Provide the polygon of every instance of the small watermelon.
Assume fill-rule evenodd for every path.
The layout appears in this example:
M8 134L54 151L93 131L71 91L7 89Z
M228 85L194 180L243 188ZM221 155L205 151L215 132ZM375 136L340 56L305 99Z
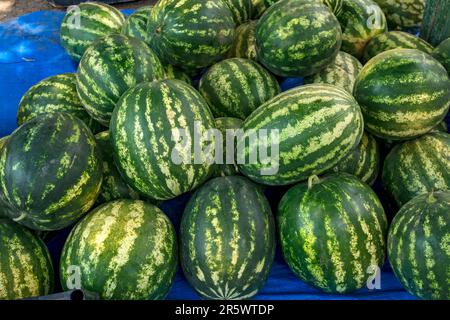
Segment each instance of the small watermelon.
M133 13L127 17L125 22L122 28L122 33L127 36L136 38L142 41L147 42L149 41L149 35L147 31L147 25L153 6L145 6L138 9Z
M223 151L222 164L216 164L216 169L213 175L217 177L222 176L226 176L235 175L239 174L239 170L237 165L235 162L235 153L237 130L242 127L243 121L240 119L228 117L222 117L220 118L216 118L215 121L216 129L220 130L221 135L223 143ZM232 134L235 133L236 135Z
M425 7L425 0L375 0L383 10L386 16L390 29L405 29L409 28L420 27L422 20Z
M438 60L446 69L450 77L450 38L444 41L435 48L432 54L434 58Z
M252 298L262 288L266 281L274 258L275 246L275 230L274 219L268 202L259 186L240 176L232 176L215 178L199 188L189 201L183 215L180 230L180 251L181 263L185 276L193 288L203 297L209 299L236 300Z
M420 195L404 205L394 218L388 235L388 254L390 263L395 274L408 292L422 299L433 299L450 300L450 279L449 268L450 264L449 243L450 234L448 224L450 220L450 191L442 191Z
M236 32L235 30L236 35L232 46L228 54L228 58L244 58L253 60L257 61L256 45L256 41L255 37L257 21L253 20L248 22L237 27Z
M226 3L230 10L233 16L236 25L240 25L247 22L251 18L251 14L252 8L251 0L222 0Z

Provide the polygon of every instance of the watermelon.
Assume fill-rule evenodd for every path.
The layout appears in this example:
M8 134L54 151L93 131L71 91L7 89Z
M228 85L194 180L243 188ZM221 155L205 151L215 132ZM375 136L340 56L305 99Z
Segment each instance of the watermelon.
M235 33L235 25L232 14L227 5L224 1L200 0L179 1L175 0L159 0L151 12L148 24L149 43L152 48L165 64L171 64L177 67L192 69L198 69L209 66L225 57L233 42Z
M253 20L248 22L237 27L235 33L236 35L232 46L227 56L230 58L238 57L236 58L244 58L253 60L257 61L256 45L256 41L255 37L256 27L257 21Z
M110 132L115 160L119 170L127 183L141 194L152 199L161 200L170 199L189 191L206 181L213 170L212 162L207 159L206 149L214 145L214 138L210 143L205 139L200 139L193 153L192 146L195 132L202 137L206 130L215 128L214 119L205 101L194 88L179 80L163 80L139 85L128 91L121 97L114 111L111 123Z
M151 204L137 200L124 199L107 203L95 209L80 222L72 231L64 246L60 263L61 284L64 290L72 289L78 284L80 289L98 293L101 299L128 300L157 299L164 299L172 285L177 267L178 255L177 241L174 229L170 221L161 210ZM75 276L79 276L79 284L75 280Z
M366 62L377 55L383 52L388 50L400 48L411 49L416 49L422 51L426 53L431 54L433 50L433 47L425 41L415 36L405 32L399 31L391 31L386 33L380 34L372 38L372 39L368 44L365 49L363 59Z
M449 248L448 244L450 235L448 224L450 220L450 190L425 194L418 196L404 205L395 217L389 232L388 241L388 254L390 263L395 274L408 292L422 299L435 299L450 300L450 276L449 272L450 260Z
M4 145L7 141L9 137L10 136L5 136L1 138L0 139L0 151Z
M242 119L227 117L215 118L215 123L216 129L220 130L223 141L223 153L222 164L216 164L216 169L214 173L216 177L222 176L239 175L239 170L237 164L235 163L235 159L234 155L236 143L236 136L232 133L238 133L237 130L241 128L243 123Z
M370 42L372 38L387 31L386 19L380 7L373 0L345 0L343 3L342 12L338 17L342 30L342 46L341 50L350 54L359 59L362 58L366 45Z
M324 69L313 75L305 78L305 83L326 83L338 86L343 88L349 92L349 93L353 93L353 89L356 78L363 66L356 58L344 52L340 51L333 62Z
M343 3L346 1L344 0L318 0L321 1L328 7L329 7L336 17L339 17L342 13L343 7Z
M229 8L233 16L234 22L238 25L245 23L249 20L250 20L251 16L252 7L251 0L223 0Z
M170 80L173 79L177 79L186 82L186 83L191 85L192 83L192 81L188 74L182 70L175 67L171 65L169 65L165 67L165 74L166 74L165 78Z
M348 155L329 171L334 172L346 172L357 177L362 181L370 185L373 185L378 175L380 167L380 150L376 139L371 135L365 132L364 131L361 141L357 147L352 150Z
M48 250L45 245L40 239L27 229L8 219L4 219L0 218L0 300L12 300L45 295L49 294L53 289L54 275L53 268Z
M57 230L69 226L89 210L94 203L99 193L102 182L101 156L94 137L88 127L79 119L69 113L55 113L36 116L14 131L4 146L0 158L0 192L6 203L8 216L19 223L35 230Z
M232 58L220 62L211 67L202 77L199 84L199 90L209 105L214 116L217 117L234 117L244 119L260 106L264 103L280 93L280 87L274 76L257 63L251 60L239 58Z
M108 127L112 112L117 102L123 93L128 89L142 82L146 82L165 78L164 69L158 58L145 43L137 39L124 36L125 35L114 34L101 39L88 49L80 62L77 72L77 89L80 99L87 110L92 117L104 125Z
M413 49L394 49L381 53L369 61L360 73L355 84L354 94L361 107L363 114L367 131L381 138L391 140L403 140L417 137L428 132L443 120L450 106L450 80L446 71L439 62L426 53Z
M375 0L385 13L390 29L404 29L418 27L421 25L424 11L425 7L425 0Z
M348 293L364 287L369 276L381 268L385 260L385 253L387 229L387 220L381 203L370 187L352 175L345 173L339 173L325 177L321 180L315 176L310 177L308 183L302 183L293 187L285 194L280 202L277 219L281 246L284 258L292 271L303 281L328 293Z
M147 30L147 25L153 6L144 6L138 9L133 13L127 17L121 31L125 36L133 37L145 42L149 42L149 38Z
M256 28L256 43L258 60L271 71L279 76L290 77L299 77L315 74L333 61L338 53L341 45L341 31L338 21L329 9L324 5L318 2L295 1L283 0L270 7L259 21Z
M86 50L90 46L98 39L111 34L120 32L125 21L125 17L120 11L113 7L106 4L93 2L79 4L69 8L61 24L60 35L61 44L72 59L78 62L81 58Z
M139 194L126 184L121 177L117 169L113 159L113 152L108 131L103 131L105 132L98 133L95 137L97 143L101 151L103 163L102 162L103 170L103 181L100 193L97 200L97 204L100 204L119 199L139 199Z
M83 106L78 96L76 89L76 77L74 73L65 73L46 78L30 88L23 96L18 107L17 122L19 126L34 117L40 114L47 114L57 112L66 112L72 114L85 122L94 133L101 131L102 127L98 122L91 118Z
M434 190L446 190L450 189L450 134L439 132L434 132L413 140L407 141L401 144L396 145L390 152L385 160L382 175L383 186L400 207L418 195L430 192Z
M259 19L268 8L274 3L278 1L279 0L251 0L251 6L252 4L251 13L251 18L254 19Z
M434 58L438 60L446 69L450 77L450 38L444 41L435 48L432 54Z
M325 84L313 84L295 88L281 94L266 103L255 111L244 121L243 128L245 134L239 137L237 147L239 151L237 161L241 173L259 183L269 185L287 185L307 179L311 174L320 174L335 166L359 143L363 133L363 119L359 106L350 93L341 88ZM261 150L265 150L272 156L266 160ZM265 134L259 129L266 129ZM258 158L254 157L259 154Z
M215 178L199 188L189 201L182 217L180 232L180 256L182 268L189 283L203 298L229 300L247 299L257 294L266 282L274 257L275 247L275 228L274 221L269 204L260 187L243 177L237 176Z

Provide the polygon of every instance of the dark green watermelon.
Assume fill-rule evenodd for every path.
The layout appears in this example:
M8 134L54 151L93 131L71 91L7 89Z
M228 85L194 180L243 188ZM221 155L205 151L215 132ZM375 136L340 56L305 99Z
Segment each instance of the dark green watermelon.
M153 6L145 6L138 9L126 18L126 20L122 28L122 33L127 36L134 37L147 43L149 39L149 35L147 31L147 25Z
M438 60L446 69L450 77L450 38L446 40L445 40L435 48L432 54L434 58Z

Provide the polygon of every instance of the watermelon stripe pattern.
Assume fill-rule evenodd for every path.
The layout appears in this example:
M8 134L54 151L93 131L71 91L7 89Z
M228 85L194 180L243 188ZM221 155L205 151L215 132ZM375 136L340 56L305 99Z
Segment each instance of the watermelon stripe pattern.
M223 146L223 164L216 164L216 169L214 175L215 177L235 175L239 175L239 169L235 161L235 157L230 157L233 155L226 155L231 150L227 148L227 141L229 141L230 130L237 130L242 127L243 121L240 119L228 117L215 118L215 123L216 129L220 130L222 136ZM234 160L234 164L229 164L227 160L227 156ZM233 141L233 153L236 147L236 139L234 136Z
M161 210L154 206L143 201L123 200L118 200L103 205L94 210L73 229L67 240L62 253L60 266L61 284L66 291L72 285L71 278L74 273L73 268L79 271L81 289L93 292L99 293L101 299L128 300L141 299L164 299L172 285L177 267L178 253L177 243L174 229L171 223Z
M257 61L256 42L255 34L256 32L256 27L257 21L253 20L241 25L236 28L236 35L232 46L228 54L228 58L244 58L253 60Z
M28 230L15 223L10 220L0 218L0 300L9 300L26 298L45 295L51 293L53 289L53 267L50 258L49 252L42 241Z
M445 40L435 48L432 54L434 58L438 60L446 69L450 77L450 38L446 40Z
M425 0L375 0L383 10L386 16L389 25L391 29L401 29L417 27L421 25L423 17L425 6Z
M190 85L192 84L192 81L188 74L181 70L171 65L169 65L165 67L165 74L166 74L165 78L171 80L175 79L178 80L184 81L186 83Z
M189 201L182 218L180 233L180 251L182 267L188 281L202 297L209 299L237 300L250 298L256 294L264 284L268 276L273 261L275 249L275 226L269 203L263 194L260 188L243 177L232 176L216 178L208 182L197 191Z
M251 0L222 0L226 3L230 10L233 16L234 21L236 25L240 25L250 20L251 11L252 9Z
M149 41L147 30L147 25L153 6L145 6L138 9L133 13L127 17L125 22L122 28L122 34L127 36L136 38L142 41L147 42Z
M286 185L304 180L314 174L320 174L334 166L348 154L359 143L363 133L363 120L360 108L352 96L341 88L324 84L313 84L292 89L281 94L269 101L254 112L244 121L243 127L245 134L238 139L238 149L240 144L245 146L243 155L236 155L246 158L245 165L238 161L240 171L246 176L259 183L271 185ZM279 161L277 173L270 175L261 174L263 169L269 170L275 166L259 161L251 163L248 156L257 152L259 148L267 148L268 139L259 139L254 143L248 144L249 136L261 129L268 129L267 136L274 134L270 130L278 130L279 140Z

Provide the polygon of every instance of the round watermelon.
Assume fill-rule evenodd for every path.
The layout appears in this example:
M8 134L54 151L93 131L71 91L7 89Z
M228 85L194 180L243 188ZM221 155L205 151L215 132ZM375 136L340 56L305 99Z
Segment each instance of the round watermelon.
M7 215L15 221L32 229L39 230L57 230L68 226L73 223L89 210L94 203L99 193L102 182L101 156L94 137L88 127L79 119L69 113L52 113L54 114L39 115L24 124L13 133L5 144L0 157L0 191L8 208Z
M450 77L450 38L446 40L445 40L440 44L436 47L432 53L433 57L439 61L446 69Z
M66 52L71 56L71 58L78 62L81 58L86 50L90 46L98 39L113 33L119 33L125 21L125 17L120 11L113 7L106 4L95 2L86 2L69 8L62 22L60 32L61 45L65 48Z
M450 80L446 71L439 62L426 53L413 49L393 49L380 54L368 62L360 73L355 84L354 94L361 107L363 114L367 131L383 139L400 140L415 138L428 132L443 120L450 106Z
M142 41L147 42L149 41L149 35L147 31L147 25L153 6L145 6L138 9L126 18L125 22L122 28L122 33L127 36L136 38Z
M414 140L407 141L394 147L385 159L382 175L383 186L400 207L418 195L436 190L450 190L450 134L442 132L433 132Z
M401 282L408 292L422 299L443 300L450 300L450 280L449 267L450 263L449 244L450 234L448 224L450 220L450 191L439 191L418 196L404 205L394 218L388 235L388 254L390 263L396 276Z
M98 293L101 299L126 300L164 299L172 285L177 267L178 255L177 241L174 229L170 221L161 210L153 205L142 201L125 199L107 203L97 208L84 218L72 231L64 246L60 263L61 284L64 290L76 288Z
M223 0L229 8L233 16L234 21L236 25L240 25L247 22L251 18L251 14L252 8L251 0Z
M188 203L182 218L180 230L180 251L181 263L185 276L193 288L203 297L209 299L236 300L252 298L262 288L266 281L274 258L275 246L275 226L269 203L259 187L243 177L237 176L215 178L208 182L195 193Z
M233 44L228 54L228 58L244 58L253 60L257 61L256 45L256 41L255 37L257 21L253 20L248 22L237 27L235 32L236 34Z
M256 43L258 60L271 71L279 76L292 77L308 76L316 73L332 62L338 53L341 45L341 29L337 20L328 7L318 2L294 1L282 0L270 7L259 21L256 28Z
M308 183L304 183L294 186L285 194L280 203L277 217L281 246L284 258L291 269L298 277L307 283L329 293L348 293L364 287L370 274L382 267L385 260L385 253L387 229L387 220L381 203L370 187L355 177L344 172L326 177L321 180L316 177L311 177Z
M386 16L390 29L405 29L409 28L420 27L422 20L425 7L425 0L375 0L383 10Z

